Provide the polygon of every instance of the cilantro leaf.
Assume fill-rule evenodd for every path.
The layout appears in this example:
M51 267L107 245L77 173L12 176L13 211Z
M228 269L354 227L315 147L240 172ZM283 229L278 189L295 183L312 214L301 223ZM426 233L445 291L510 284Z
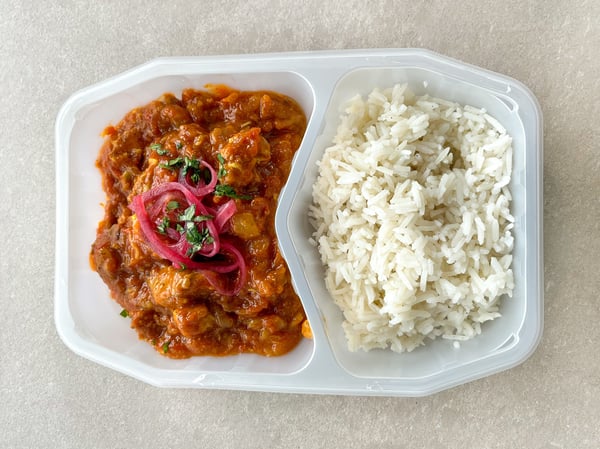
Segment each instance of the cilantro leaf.
M219 163L219 167L217 175L217 178L220 179L227 175L227 171L224 166L225 166L225 160L223 156L219 153L218 152L217 157Z
M165 155L169 154L168 150L164 149L160 143L154 143L150 145L150 148L156 152L157 154L162 156Z
M120 316L124 318L128 317L129 315L128 311L126 309L122 309L121 313L120 311Z
M168 217L166 216L165 215L162 219L161 224L160 222L157 226L157 231L161 234L166 234L167 230L168 229L170 225L170 221Z
M185 214L185 218L184 220L184 215L181 215L180 218L182 221L191 222L191 221L196 222L201 222L213 219L214 218L212 215L206 214L191 215L191 211L189 213L187 209L184 213ZM194 211L195 214L195 206L193 205L189 207L194 207L193 211Z
M188 222L193 220L195 215L195 205L191 204L179 217L179 220L182 221Z
M167 211L171 211L175 209L179 208L180 205L178 201L172 200L167 203L166 208Z
M194 184L198 184L203 179L207 185L211 179L210 171L203 168L200 163L200 159L190 158L186 156L184 157L178 157L170 160L165 163L160 164L161 167L173 170L177 168L181 168L181 176L187 176L189 175L191 180Z
M214 218L212 215L202 215L202 214L194 217L193 221L196 222L200 222L210 220Z
M160 167L169 169L173 170L180 166L184 164L184 158L180 157L179 157L167 161L166 163L162 163L161 162Z
M193 222L187 222L186 225L186 238L187 242L191 244L191 247L188 249L187 256L190 257L195 253L199 251L207 244L213 243L214 239L209 232L208 228L204 228L200 231L197 227Z
M168 352L170 344L170 340L169 342L165 342L162 346L163 353L166 354Z
M185 157L183 161L182 175L187 175L188 171L192 171L192 177L195 172L200 170L200 162L198 159L194 159L186 157Z
M252 195L238 194L233 187L225 184L219 184L215 186L215 195L220 196L225 196L236 199L249 200L252 198Z

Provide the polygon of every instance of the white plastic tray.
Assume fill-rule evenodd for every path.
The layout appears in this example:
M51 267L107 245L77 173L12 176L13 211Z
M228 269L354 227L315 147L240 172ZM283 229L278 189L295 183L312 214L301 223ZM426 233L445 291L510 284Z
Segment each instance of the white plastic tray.
M422 396L513 367L533 353L541 336L543 324L542 255L542 117L536 99L524 85L510 78L419 49L395 49L158 59L76 93L61 108L56 123L57 205L55 316L57 331L67 346L82 356L156 386L387 396ZM94 165L102 140L100 133L110 123L116 123L130 109L144 104L169 91L178 96L185 87L201 88L208 83L223 83L242 90L270 89L295 97L310 118L305 137L295 158L290 177L282 193L275 221L280 244L313 330L314 340L304 340L292 353L279 358L266 358L247 354L223 358L197 357L186 360L173 360L160 356L129 327L129 320L119 317L120 307L111 300L106 286L89 266L89 250L103 212L100 204L104 199L99 173ZM507 128L513 139L512 213L516 218L514 259L515 289L513 298L503 301L501 318L485 325L482 335L455 348L451 342L439 340L406 355L380 351L352 353L347 350L341 326L342 316L325 289L317 250L307 242L312 232L306 214L316 173L315 165L334 134L342 104L355 93L367 94L375 86L386 87L398 82L407 82L414 91L484 108Z

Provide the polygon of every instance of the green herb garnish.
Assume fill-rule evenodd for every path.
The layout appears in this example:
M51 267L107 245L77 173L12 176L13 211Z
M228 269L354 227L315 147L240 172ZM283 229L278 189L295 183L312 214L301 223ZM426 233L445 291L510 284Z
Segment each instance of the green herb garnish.
M211 176L210 171L200 166L200 160L185 157L184 160L182 170L182 175L185 176L190 175L190 179L194 184L198 184L202 180L207 184L211 181Z
M207 184L210 182L210 172L207 170L200 167L200 160L186 157L178 157L168 161L165 163L160 164L161 167L173 170L177 168L181 168L181 174L184 176L190 175L190 180L197 185L202 178Z
M166 354L168 352L169 348L170 342L165 342L162 346L163 353Z
M157 231L161 234L166 234L167 230L168 229L170 225L170 221L168 217L166 216L165 215L162 219L161 224L160 222L157 226Z
M169 154L168 150L164 149L160 143L154 143L150 145L150 148L156 152L157 154L162 156L165 155Z
M171 211L178 208L180 205L178 201L172 200L167 203L166 208L167 211Z
M236 199L249 200L252 198L252 195L238 194L233 187L223 184L219 184L215 186L215 195L220 196L225 196Z
M197 227L193 222L187 222L185 227L186 235L186 241L192 245L188 250L186 256L191 257L195 253L199 251L207 244L213 243L214 239L209 232L208 228L204 228L200 231Z
M173 170L180 166L184 164L184 158L180 157L176 157L178 158L170 159L169 161L160 164L160 167L165 168L172 170Z
M184 212L184 213L179 216L179 221L190 222L200 222L209 220L215 218L210 215L199 214L201 215L195 215L196 211L195 210L195 205L190 205Z
M189 221L193 221L195 214L195 205L191 204L179 217L179 220L182 221L188 222Z
M219 163L219 167L217 175L217 178L220 179L227 175L227 171L224 167L225 163L225 160L223 156L219 153L218 152L217 157Z
M177 231L181 234L185 233L186 239L191 245L187 252L188 257L201 250L205 244L209 244L214 242L214 239L211 235L208 228L206 228L199 230L196 223L212 219L212 215L196 215L196 209L195 205L191 205L177 218L185 224L177 223L176 227Z
M191 172L192 178L193 179L194 174L200 170L200 161L197 159L193 159L186 157L185 156L182 170L182 174L185 176L189 172Z
M182 150L180 149L184 146L183 145L181 142L177 142L175 145L177 150Z
M128 317L129 315L128 311L126 309L122 309L121 313L120 311L120 316L122 316L124 318Z

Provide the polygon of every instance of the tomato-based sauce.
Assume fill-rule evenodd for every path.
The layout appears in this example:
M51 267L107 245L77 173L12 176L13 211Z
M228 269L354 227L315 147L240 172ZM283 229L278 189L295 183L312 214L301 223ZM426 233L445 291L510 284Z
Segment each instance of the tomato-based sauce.
M98 226L97 235L91 251L91 264L109 288L112 296L123 308L122 315L131 317L131 326L160 353L174 359L206 354L220 356L248 352L271 356L284 354L294 348L302 338L302 327L308 335L310 331L300 300L293 289L287 266L279 251L274 226L274 218L278 195L288 176L293 156L300 144L306 127L306 118L298 104L287 96L268 91L242 92L223 86L210 86L208 91L185 89L180 100L170 93L144 106L132 110L115 126L109 126L104 132L106 139L97 161L106 195L105 216Z

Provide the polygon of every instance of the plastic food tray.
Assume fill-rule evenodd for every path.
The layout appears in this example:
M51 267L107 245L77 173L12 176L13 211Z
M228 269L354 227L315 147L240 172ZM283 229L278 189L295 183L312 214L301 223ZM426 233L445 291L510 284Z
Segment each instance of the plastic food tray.
M393 396L423 396L513 367L532 354L540 340L543 326L542 253L542 116L536 99L524 85L510 78L421 49L386 49L205 57L182 57L157 59L73 94L62 107L56 120L57 214L55 302L55 320L58 333L69 348L86 358L156 386L169 387L236 389L282 392ZM226 357L197 357L185 360L173 360L160 356L130 328L130 320L119 317L120 306L110 299L107 287L89 265L89 253L99 219L103 217L101 179L94 163L102 143L101 132L109 123L117 123L128 110L151 101L167 91L179 96L183 88L202 88L208 83L223 83L242 90L271 89L294 97L304 109L309 120L307 130L279 202L276 224L280 247L292 273L293 283L304 305L315 338L303 340L297 348L283 357L269 358L248 354ZM348 352L341 325L343 316L326 291L318 250L308 242L312 232L306 215L317 173L316 164L334 135L343 104L354 94L368 94L375 86L388 87L399 82L407 82L413 91L483 108L500 121L513 138L512 212L515 218L513 264L515 287L513 297L502 302L502 317L484 325L482 335L456 346L450 341L438 339L410 353L397 354L390 351Z

